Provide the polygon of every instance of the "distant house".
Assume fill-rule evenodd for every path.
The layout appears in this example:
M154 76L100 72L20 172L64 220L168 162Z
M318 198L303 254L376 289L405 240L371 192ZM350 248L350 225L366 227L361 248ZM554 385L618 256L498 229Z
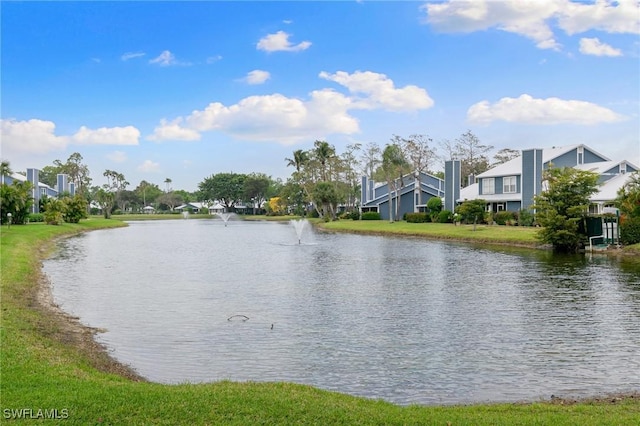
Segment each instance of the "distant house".
M425 211L428 200L433 197L444 197L445 193L444 180L426 173L404 175L401 179L397 179L396 183L397 191L390 189L388 182L377 183L366 177L362 177L361 188L361 198L360 202L361 212L378 212L382 219L389 220L389 191L391 191L391 196L392 210L395 215L396 205L399 197L399 220L407 213Z
M174 210L181 212L190 211L194 213L199 213L204 210L204 211L208 211L209 214L219 214L225 212L225 207L218 202L211 205L205 203L199 202L189 202L176 207Z
M456 195L452 189L446 192L445 198L451 206L453 199L457 205L467 200L481 199L486 201L486 210L493 212L504 210L513 211L532 208L534 197L542 192L542 172L550 167L571 167L596 173L600 176L598 192L591 197L590 213L601 214L606 207L612 207L618 191L626 182L630 173L638 170L638 167L627 161L615 162L585 145L580 144L564 147L557 147L546 149L534 149L524 150L520 156L486 171L475 177L470 176L470 185L460 189ZM459 168L459 161L451 160L445 166L445 179L448 188L455 188L460 181ZM458 176L451 173L447 174L447 170L454 170L458 167Z
M151 214L155 213L155 208L151 206L146 206L142 209L144 214Z
M1 183L11 185L14 181L23 182L29 182L33 185L32 192L32 197L34 201L31 208L31 213L39 213L39 202L41 198L48 197L56 197L64 193L68 193L72 196L75 195L75 184L69 181L69 176L65 174L57 174L57 183L55 187L52 187L39 181L39 170L34 168L30 168L26 170L26 175L15 173L10 174L12 175L2 175L1 179Z

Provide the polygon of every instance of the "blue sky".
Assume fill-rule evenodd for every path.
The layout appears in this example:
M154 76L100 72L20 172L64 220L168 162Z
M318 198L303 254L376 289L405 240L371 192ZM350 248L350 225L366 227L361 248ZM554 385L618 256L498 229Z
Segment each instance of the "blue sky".
M640 2L633 0L568 1L479 0L424 2L337 1L183 2L1 2L1 156L16 171L31 167L41 168L78 151L90 169L94 185L102 185L105 169L119 171L134 187L143 179L163 187L165 178L171 179L173 188L191 191L206 177L219 172L258 172L285 179L292 174L285 161L297 149L310 149L316 139L326 140L342 153L348 144L376 142L382 147L395 135L425 134L435 141L454 140L469 129L495 151L584 144L613 159L640 163Z

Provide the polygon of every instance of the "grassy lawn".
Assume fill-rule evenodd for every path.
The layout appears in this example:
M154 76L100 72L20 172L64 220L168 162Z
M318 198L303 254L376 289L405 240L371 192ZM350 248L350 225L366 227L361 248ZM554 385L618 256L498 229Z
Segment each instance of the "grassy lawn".
M489 225L476 225L459 225L435 223L420 223L394 222L375 220L356 221L350 220L343 220L334 222L320 223L320 227L327 230L386 235L394 235L415 236L473 242L530 246L534 247L540 245L535 236L538 228Z
M496 404L464 406L402 406L320 390L310 386L285 383L251 383L219 382L207 384L162 385L128 378L120 373L95 347L84 347L75 330L70 332L68 320L40 306L37 296L41 281L40 259L50 253L54 238L99 228L122 226L122 221L92 218L77 224L54 226L35 224L2 228L0 236L1 300L2 314L0 332L0 414L2 421L20 416L30 418L20 424L42 423L43 418L57 416L59 420L47 422L51 424L96 425L125 424L129 425L290 424L471 425L618 425L637 424L640 419L640 399L634 397L566 403Z

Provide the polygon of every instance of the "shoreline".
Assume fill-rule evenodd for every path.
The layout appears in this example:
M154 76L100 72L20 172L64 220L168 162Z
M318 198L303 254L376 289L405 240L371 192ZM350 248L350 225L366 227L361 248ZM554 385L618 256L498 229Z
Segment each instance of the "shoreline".
M54 248L62 239L69 238L78 234L68 234L43 242L36 250L36 260L38 264L36 275L37 284L33 289L30 298L35 301L35 308L42 316L45 321L49 323L46 328L42 327L38 330L45 336L66 345L70 345L89 361L91 366L99 371L111 374L115 374L135 382L148 382L145 378L139 375L132 367L122 363L109 354L108 348L96 341L95 336L105 330L88 326L81 323L80 318L67 313L55 302L50 281L42 268L42 262L47 259ZM86 233L92 230L85 230Z
M101 372L117 375L133 382L141 382L159 384L148 380L137 373L133 367L122 363L110 355L107 347L97 342L95 336L105 330L88 326L81 323L79 318L64 311L55 301L53 297L51 283L42 269L42 262L50 256L51 252L60 240L77 235L77 233L70 233L44 241L35 249L38 266L35 272L37 277L37 285L30 291L29 300L36 302L28 304L40 313L44 322L48 323L46 327L38 327L38 331L44 336L71 347L90 362L90 366ZM517 406L541 403L555 405L563 405L570 406L580 404L617 404L626 400L640 401L640 390L628 392L615 392L603 394L596 394L582 398L576 398L551 395L549 399L524 400L505 404ZM382 232L374 235L417 238L431 238L424 235L393 234L388 232ZM455 242L476 244L507 245L503 244L465 240L436 238L434 239ZM462 404L466 406L481 406L505 403L497 402ZM346 230L329 230L320 228L326 232L350 232ZM509 245L513 247L536 248L530 246L520 245ZM107 227L82 230L81 232L88 232ZM442 407L437 405L425 405L425 407Z

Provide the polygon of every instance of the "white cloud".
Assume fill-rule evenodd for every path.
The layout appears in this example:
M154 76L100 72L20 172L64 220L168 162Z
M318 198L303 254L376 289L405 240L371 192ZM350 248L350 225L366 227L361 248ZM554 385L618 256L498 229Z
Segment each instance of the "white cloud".
M128 60L136 58L145 56L146 54L143 52L127 52L122 55L121 58L122 61L128 61Z
M394 82L385 75L369 71L363 72L357 71L352 74L343 71L339 71L334 74L330 74L324 71L319 74L321 78L335 82L347 88L350 93L366 95L354 102L354 107L365 109L375 109L380 108L393 111L406 111L420 109L426 109L432 107L434 102L429 96L426 90L413 85L409 85L402 88L395 88Z
M162 67L179 65L184 66L190 66L192 63L178 61L175 57L175 55L168 50L164 50L159 56L148 61L151 64L156 64Z
M471 106L467 112L467 119L472 122L487 124L494 121L502 121L526 124L570 124L589 125L616 122L626 118L607 108L589 102L576 100L565 100L557 98L537 99L525 93L517 98L510 98L506 97L493 104L485 100Z
M126 161L127 160L127 156L125 152L121 151L115 151L106 155L107 158L112 161L116 163L122 163Z
M615 48L607 44L602 42L597 38L582 38L580 41L580 46L579 51L584 54L590 55L601 56L622 56L621 50Z
M563 6L559 15L559 26L569 35L586 32L590 30L598 30L610 33L619 33L640 34L640 3L636 0L597 0L593 3L564 1Z
M55 124L50 121L35 119L24 121L18 121L14 119L0 119L1 129L2 151L3 157L9 158L20 153L29 154L44 154L53 151L60 151L65 149L69 142L69 138L55 135Z
M271 76L269 72L261 70L254 70L249 72L243 80L244 81L249 84L254 85L262 84L268 80Z
M295 52L305 50L311 46L311 42L305 41L299 43L293 46L289 40L290 35L282 31L278 31L277 33L268 35L259 40L257 44L257 49L268 52L283 51Z
M140 171L143 172L156 172L160 171L160 167L159 163L151 161L152 160L146 160L136 168Z
M430 108L434 103L424 89L410 85L397 89L392 80L385 75L371 72L358 72L351 74L340 71L334 74L322 72L319 77L341 84L349 90L349 96L329 88L312 91L307 100L287 97L278 93L244 98L235 104L227 106L219 102L210 103L206 108L194 111L186 117L179 117L169 123L162 121L153 135L147 138L154 140L170 139L171 130L177 135L190 131L195 135L207 131L221 131L238 138L257 141L272 141L287 145L322 137L332 134L351 134L359 132L359 124L357 119L350 115L350 110L374 109L384 109L394 111L407 111Z
M169 122L165 119L161 119L160 125L155 127L153 135L148 136L147 140L157 141L170 140L192 141L200 139L200 134L195 130L187 128L181 126L182 119L180 118Z
M555 22L561 30L571 35L592 30L598 30L610 33L640 33L640 3L635 0L597 0L592 4L563 0L541 0L537 1L507 0L496 1L488 0L461 0L439 3L427 3L420 8L427 14L424 22L429 24L437 31L448 33L460 32L465 33L495 28L524 36L536 42L537 47L543 49L559 49L560 45L556 40L550 25Z
M81 145L138 145L140 134L139 130L133 126L119 127L112 127L110 128L104 127L93 130L83 126L71 137L73 143Z
M212 56L207 58L206 61L207 64L212 64L217 62L221 60L222 60L223 57L220 55L215 55L217 56Z

